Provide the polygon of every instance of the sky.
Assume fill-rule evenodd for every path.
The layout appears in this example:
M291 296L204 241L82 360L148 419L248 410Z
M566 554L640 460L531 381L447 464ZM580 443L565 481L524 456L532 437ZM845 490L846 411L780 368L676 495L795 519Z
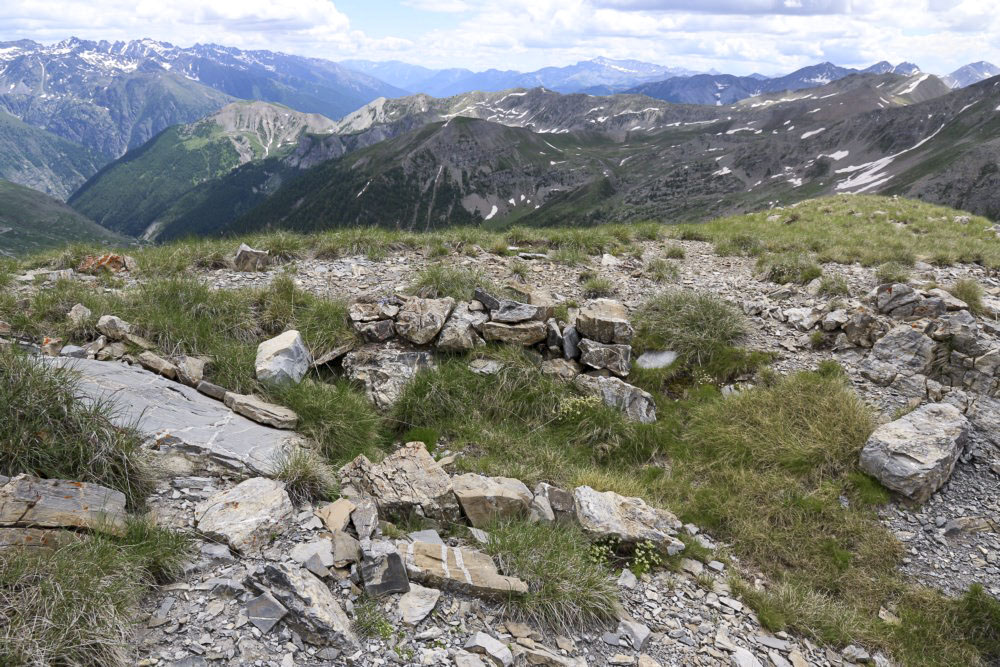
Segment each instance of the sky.
M845 66L866 66L881 60L916 62L924 71L943 74L969 62L985 60L1000 64L1000 17L996 0L81 0L1 0L0 5L0 41L26 38L49 44L74 36L86 39L128 40L146 37L186 46L196 43L215 43L247 49L266 49L330 59L400 60L430 67L496 68L529 71L545 66L562 66L598 56L638 60L702 71L713 69L734 74L777 74L826 60Z

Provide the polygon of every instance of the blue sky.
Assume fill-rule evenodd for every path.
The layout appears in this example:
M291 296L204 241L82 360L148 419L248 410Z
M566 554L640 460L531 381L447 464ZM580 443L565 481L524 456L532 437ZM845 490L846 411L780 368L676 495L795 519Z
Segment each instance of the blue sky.
M183 45L209 41L244 48L263 48L332 59L365 58L377 60L397 59L432 67L492 68L530 70L549 65L564 65L598 56L635 59L698 70L715 69L736 74L785 72L827 59L846 66L864 66L880 60L913 61L929 72L946 73L970 61L989 60L1000 64L1000 14L993 0L168 0L3 0L0 4L0 40L27 38L53 43L71 36L93 39L123 40L148 37Z

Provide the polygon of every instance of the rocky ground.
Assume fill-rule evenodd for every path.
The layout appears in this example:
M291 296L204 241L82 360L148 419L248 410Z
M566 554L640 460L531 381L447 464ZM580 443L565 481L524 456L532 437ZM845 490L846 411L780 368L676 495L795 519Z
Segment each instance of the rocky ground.
M626 571L618 581L623 609L621 622L614 632L552 632L501 619L497 601L464 588L422 588L410 567L411 593L387 595L377 603L395 628L380 637L311 642L310 634L351 634L347 616L370 579L359 577L359 569L393 558L377 552L392 531L354 513L337 527L333 509L271 497L267 488L245 490L234 468L255 469L254 453L235 448L202 469L179 464L173 477L164 480L151 503L161 522L211 535L181 581L164 586L146 601L139 665L366 665L405 664L474 666L520 664L551 665L836 665L885 660L852 646L839 653L784 634L771 635L726 585L728 570L741 564L685 560L680 573L658 572L637 579ZM784 374L834 359L844 367L861 396L889 423L907 410L931 403L955 407L955 411L911 431L924 434L934 431L951 418L962 432L950 439L959 458L952 474L928 483L949 461L938 451L911 490L880 509L882 518L907 548L903 570L918 581L954 594L976 581L1000 597L1000 503L996 492L1000 475L1000 416L996 358L1000 343L1000 279L977 266L933 267L919 264L908 285L878 288L873 268L824 264L824 275L844 278L849 295L820 296L817 284L783 286L756 277L753 258L716 256L710 244L692 241L638 242L642 256L595 258L588 267L568 267L534 255L452 254L446 263L481 270L493 283L519 285L529 294L543 289L557 301L588 302L579 274L583 269L610 280L616 298L631 312L648 296L673 283L682 288L709 291L741 306L752 326L747 346L776 353L772 368ZM217 289L264 286L280 272L291 271L298 286L319 295L358 300L406 291L422 268L441 261L416 250L398 250L382 261L359 257L330 260L303 259L253 272L205 271L200 277ZM985 314L975 318L952 299L920 287L950 285L960 278L974 278L986 289ZM210 515L233 501L232 492L261 511L235 521L241 529L206 530ZM684 248L677 279L661 285L648 276L646 262L663 255L668 245ZM406 541L476 550L475 539L428 534L397 538ZM286 574L302 567L329 583L329 598ZM268 622L268 606L276 603L287 613L279 624ZM29 277L15 290L45 289L45 283ZM347 526L352 542L324 544ZM525 507L538 502L539 490L526 490ZM233 440L244 426L225 417ZM140 279L123 272L124 290ZM814 331L826 331L824 343L814 346ZM206 423L220 423L207 407ZM386 474L388 488L401 473ZM353 501L363 508L363 488ZM697 534L696 526L676 527Z

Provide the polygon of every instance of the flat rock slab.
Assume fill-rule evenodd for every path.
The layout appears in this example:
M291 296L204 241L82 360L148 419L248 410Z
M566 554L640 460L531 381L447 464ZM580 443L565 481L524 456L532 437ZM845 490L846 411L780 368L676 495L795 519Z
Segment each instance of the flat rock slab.
M298 437L254 422L233 412L224 405L193 389L135 366L84 359L54 358L48 362L75 369L80 375L80 389L87 398L93 400L108 398L117 400L119 407L112 420L121 427L136 424L141 431L155 437L161 447L168 447L195 454L205 454L227 467L265 474L273 470L275 459Z
M121 492L98 485L68 480L45 480L22 474L10 479L0 489L0 527L46 528L81 528L121 534L125 528L125 496Z
M487 598L504 598L513 594L523 594L528 592L527 584L520 579L499 574L495 564L489 555L478 551L421 542L407 542L399 541L397 548L411 580L436 588L450 589Z

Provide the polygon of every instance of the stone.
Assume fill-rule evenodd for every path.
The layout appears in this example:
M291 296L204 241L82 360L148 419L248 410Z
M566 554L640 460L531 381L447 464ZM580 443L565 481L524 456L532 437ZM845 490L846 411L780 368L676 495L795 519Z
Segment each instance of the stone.
M263 633L269 632L287 613L287 609L267 591L247 602L247 619Z
M477 632L468 640L464 646L465 650L483 655L487 657L491 663L497 667L512 667L514 660L513 654L507 646L484 632Z
M858 310L851 314L848 322L842 326L846 338L853 346L868 348L872 347L883 331L882 326L878 320L869 313L863 310Z
M600 493L588 486L581 486L573 490L578 523L585 532L598 539L613 537L628 545L649 541L670 556L684 550L684 544L675 538L682 524L671 512L649 506L640 498L622 496L610 491Z
M571 381L582 372L582 368L577 361L558 358L554 358L542 362L540 370L543 374L556 379L567 382Z
M273 536L282 532L288 527L294 514L294 508L282 482L266 478L257 477L246 480L232 488L215 494L195 506L195 518L198 531L210 537L223 540L231 547L244 554L260 551L269 545Z
M339 531L344 531L349 523L350 517L355 508L355 504L346 498L340 498L335 501L328 503L315 510L315 514L323 523L328 530L335 533Z
M919 502L925 501L948 480L958 458L964 449L969 429L968 419L955 407L944 402L924 405L896 420L875 429L861 452L861 467L889 488Z
M450 477L430 455L423 442L410 442L392 453L379 464L374 464L362 454L340 469L340 480L346 496L354 493L372 498L377 504L380 512L384 514L406 513L413 511L422 516L449 521L458 519L459 513Z
M643 423L652 423L656 421L656 409L655 402L651 394L641 389L614 377L602 377L582 374L573 379L573 383L576 388L586 394L599 396L605 404L618 409L624 413L628 419Z
M500 575L491 556L475 550L428 543L399 541L396 545L405 565L410 580L435 588L446 589L487 598L505 599L512 595L528 593L527 583L517 578Z
M455 667L489 667L481 658L476 655L463 650L455 651L454 660Z
M86 357L86 348L74 345L66 345L61 348L59 354L60 356L72 358L81 359Z
M311 367L312 359L300 333L295 330L289 330L258 345L255 363L256 378L261 382L269 385L298 384Z
M824 331L831 332L842 328L850 321L850 317L845 309L837 309L825 314L821 322L821 326Z
M618 625L617 632L619 636L627 639L635 651L642 651L651 634L651 630L644 624L628 620L621 620Z
M876 307L880 313L893 314L897 312L904 313L907 306L911 306L923 298L918 292L908 285L901 283L882 284L877 288L875 300Z
M374 500L368 497L356 499L356 507L351 516L351 520L359 539L362 540L371 538L375 533L379 523L378 512L378 508Z
M24 474L20 474L9 479L3 478L4 482L0 489L0 527L85 529L116 534L122 534L126 528L125 497L123 493L96 484L56 479L42 479Z
M227 390L220 386L203 380L196 385L197 391L218 401L224 401Z
M528 519L533 522L555 522L555 515L546 497L539 495L535 495L532 499L529 509Z
M266 269L270 263L270 256L268 251L257 250L244 243L241 243L234 257L234 267L237 271L246 272L253 272Z
M407 534L407 537L412 541L419 541L434 544L444 544L444 542L436 530L430 529L423 529L425 530L414 531Z
M290 558L301 565L306 563L311 558L316 556L321 564L327 568L332 567L334 562L333 553L333 544L330 539L322 538L313 541L296 544L289 553Z
M456 305L440 333L436 344L439 349L446 351L468 351L486 344L478 332L482 325L490 318L483 312L470 310L468 303L461 302Z
M114 253L108 253L98 256L86 255L75 271L85 274L97 274L103 271L107 271L113 273L117 273L121 271L134 271L137 267L135 260L131 256Z
M733 667L763 667L762 663L748 649L741 647L737 647L731 657Z
M580 362L595 369L606 369L619 376L627 376L631 370L631 346L622 344L605 344L584 338L579 342L580 356Z
M368 396L379 409L386 409L392 406L399 397L407 383L421 370L435 367L430 352L400 348L368 345L346 354L342 362L345 374L349 379L363 383Z
M983 353L988 349L979 338L979 327L976 318L967 311L959 311L942 316L935 321L928 331L929 336L935 341L946 342L951 349L968 355L977 356Z
M553 354L562 354L563 338L558 322L553 318L549 318L546 322L546 346Z
M890 384L897 374L914 375L918 374L926 375L935 359L935 342L920 331L905 324L894 327L873 345L870 356L861 363L861 373L879 384ZM886 372L889 376L886 382Z
M425 345L431 342L442 329L455 304L455 300L450 297L438 299L426 299L414 297L406 300L400 309L396 319L395 327L397 335L419 345Z
M227 392L224 397L224 404L233 411L258 423L267 425L279 429L292 429L296 426L298 419L297 414L288 408L267 402L260 398L252 395L246 395Z
M470 371L478 375L494 375L500 372L503 368L503 364L499 360L481 358L471 360L468 366Z
M178 369L174 364L149 351L144 351L138 355L137 360L144 368L172 380L177 379Z
M788 323L793 325L801 331L808 331L814 328L823 318L826 312L825 306L812 307L790 308L784 310L784 315Z
M78 538L78 534L61 528L55 529L48 529L17 527L0 527L0 551L7 548L55 549L63 546Z
M305 641L315 645L331 645L346 650L356 650L361 646L351 629L350 621L326 584L309 572L296 566L285 564L267 564L264 569L264 576L270 585L270 591L274 598L288 609L290 614L286 621Z
M58 338L45 337L42 342L41 348L41 352L44 356L53 357L59 356L63 347L63 343L62 339Z
M190 387L173 382L135 366L84 359L59 358L49 361L54 365L74 368L79 378L78 391L90 401L113 396L128 397L128 401L118 401L111 415L112 424L122 427L135 426L154 441L153 448L162 452L173 450L190 455L197 461L208 461L231 469L258 474L272 472L279 455L298 441L298 436L261 425L230 411L227 407Z
M575 324L576 329L582 337L590 339L597 342L609 344L629 344L634 334L634 330L628 321L627 312L623 304L614 300L601 298L590 301L581 308Z
M415 583L410 585L410 590L399 598L398 609L402 622L407 625L417 625L431 613L436 605L441 595L439 590L425 587Z
M533 496L530 490L519 480L503 477L488 477L473 473L469 473L451 478L452 486L458 501L473 527L483 528L496 518L509 518L527 515Z
M535 498L544 498L557 520L575 520L575 502L573 494L570 492L544 482L539 482L534 489L534 494Z
M350 564L361 562L362 558L362 551L359 541L347 533L342 531L333 532L332 543L332 551L333 567L340 568L348 567Z
M205 369L208 363L205 358L186 355L182 355L173 359L173 363L176 367L176 372L177 380L191 387L197 387L203 380Z
M366 593L374 597L395 593L406 593L409 589L409 583L406 570L401 556L392 542L384 540L363 540L361 543L362 559L360 571Z
M676 352L668 350L663 351L648 351L643 353L636 359L636 363L640 368L649 369L653 369L666 368L675 362L678 356Z
M353 322L352 327L356 333L360 335L364 340L370 343L384 342L394 337L396 333L395 324L393 320L386 319L366 322Z
M581 337L574 324L563 328L562 341L562 350L564 359L570 360L577 359L580 357L579 344Z
M545 322L537 321L524 322L516 324L505 324L491 321L482 324L482 333L485 340L530 346L545 341L547 337Z
M70 310L67 315L67 317L72 324L76 326L79 326L85 323L92 315L92 311L84 305L80 303L76 303Z
M110 315L105 315L99 318L96 327L98 331L112 341L119 341L125 338L125 336L131 332L131 325L118 317Z
M393 320L400 311L398 300L394 298L363 298L350 304L348 312L350 320L356 322L366 322L380 320Z

